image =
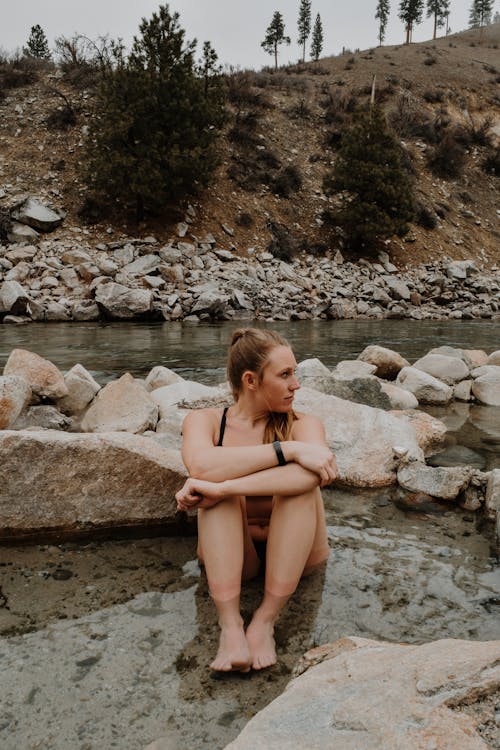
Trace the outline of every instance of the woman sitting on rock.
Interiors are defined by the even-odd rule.
[[[329,550],[320,488],[333,481],[337,473],[334,456],[326,445],[323,425],[317,418],[293,411],[294,393],[300,387],[295,375],[296,360],[287,342],[279,334],[264,329],[246,328],[233,332],[228,357],[227,372],[235,403],[225,409],[207,408],[190,412],[183,424],[183,459],[190,476],[176,497],[180,510],[198,509],[199,557],[205,566],[210,592],[217,609],[221,631],[219,650],[210,668],[221,671],[261,669],[277,663],[273,633],[276,619],[302,577],[327,559]],[[241,581],[258,575],[261,563],[257,552],[265,545],[265,594],[245,633],[240,612]]]

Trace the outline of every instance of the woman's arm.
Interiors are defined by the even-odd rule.
[[[191,477],[216,482],[247,476],[266,469],[276,467],[278,463],[277,456],[272,444],[238,447],[218,447],[213,445],[213,414],[206,410],[191,411],[183,422],[183,436],[182,457]],[[299,464],[305,469],[318,475],[323,483],[332,480],[331,471],[337,472],[333,455],[326,445],[324,430],[322,423],[314,417],[302,414],[294,423],[292,435],[293,439],[281,443],[284,456],[287,461]]]

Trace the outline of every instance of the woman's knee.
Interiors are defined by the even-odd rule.
[[[318,502],[318,498],[321,499],[321,495],[319,487],[315,487],[310,490],[302,493],[298,493],[295,495],[288,495],[284,496],[280,495],[275,495],[273,498],[273,506],[277,502],[304,504],[309,504],[314,505]]]

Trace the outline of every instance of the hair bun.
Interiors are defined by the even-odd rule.
[[[234,346],[243,336],[245,336],[250,329],[248,328],[240,328],[233,331],[230,343],[230,346]]]

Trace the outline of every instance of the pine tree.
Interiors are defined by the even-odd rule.
[[[374,250],[381,241],[395,234],[402,236],[409,230],[407,224],[413,217],[413,190],[407,173],[402,164],[402,150],[398,141],[389,129],[383,111],[377,104],[369,109],[360,110],[355,114],[352,126],[344,132],[333,172],[325,178],[324,189],[329,192],[339,191],[340,207],[335,215],[336,222],[343,230],[350,248],[359,252]]]
[[[412,34],[413,26],[421,22],[424,8],[424,0],[401,0],[400,4],[399,17],[405,24],[406,32],[406,44],[410,43]]]
[[[319,58],[323,49],[323,45],[324,39],[323,34],[323,30],[321,18],[319,13],[318,13],[315,20],[312,37],[311,54],[312,60],[318,61]]]
[[[302,47],[302,62],[305,62],[306,50],[306,43],[311,31],[311,0],[301,0],[299,9],[298,28],[299,35],[298,38],[298,42]]]
[[[39,59],[50,59],[51,55],[46,35],[41,26],[37,24],[31,28],[30,35],[26,46],[23,50],[24,54],[27,56]]]
[[[224,116],[221,88],[214,85],[207,86],[194,62],[195,42],[185,42],[185,31],[179,27],[179,14],[171,14],[165,4],[149,20],[143,19],[128,58],[120,46],[116,47],[113,65],[102,66],[102,82],[97,97],[96,112],[83,161],[83,177],[93,196],[102,200],[109,199],[122,211],[134,206],[137,219],[141,220],[148,211],[157,212],[170,201],[176,201],[208,183],[218,162],[216,150],[216,137]],[[213,54],[206,47],[209,61],[213,61]]]
[[[219,83],[219,78],[222,72],[221,67],[217,63],[219,57],[209,41],[205,41],[203,47],[203,55],[199,65],[199,71],[203,79],[205,95],[207,98],[211,82]]]
[[[472,28],[479,28],[491,23],[491,16],[493,8],[493,0],[473,0],[473,2],[470,10],[469,21],[469,26]]]
[[[275,62],[275,70],[277,70],[278,65],[277,61],[278,57],[278,49],[280,45],[284,43],[288,45],[290,44],[290,37],[285,35],[285,25],[282,15],[279,11],[275,11],[271,22],[267,29],[265,38],[261,44],[261,47],[269,54],[274,54]]]
[[[388,21],[390,8],[389,4],[389,0],[378,0],[375,16],[375,18],[379,19],[379,31],[378,35],[379,39],[379,46],[381,46],[385,38],[386,27]]]
[[[449,14],[449,8],[450,0],[427,0],[427,17],[433,16],[434,20],[433,35],[433,39],[436,39],[437,33],[437,29],[443,27]]]

